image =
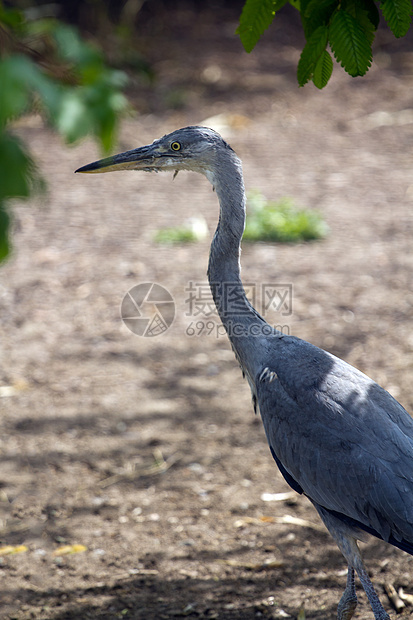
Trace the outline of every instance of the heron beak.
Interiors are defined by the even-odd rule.
[[[140,170],[149,171],[157,169],[157,161],[163,155],[153,143],[152,145],[144,146],[96,161],[86,165],[76,170],[75,173],[101,173],[122,170]]]

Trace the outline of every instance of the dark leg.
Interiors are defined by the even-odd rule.
[[[376,620],[390,620],[389,616],[383,608],[365,568],[362,563],[360,557],[360,566],[356,566],[356,570],[361,583],[371,605]]]
[[[335,539],[338,545],[349,565],[353,567],[353,574],[355,569],[368,599],[374,614],[375,620],[390,620],[389,616],[384,609],[375,591],[372,583],[363,564],[356,539],[350,536],[345,536],[341,532],[338,536],[336,531]],[[341,620],[340,616],[337,617]]]
[[[390,620],[389,616],[383,607],[375,591],[372,583],[363,564],[360,552],[357,543],[358,532],[345,524],[322,507],[314,503],[314,505],[327,528],[335,540],[348,563],[349,569],[346,589],[340,602],[338,608],[338,620],[350,620],[354,612],[357,602],[354,584],[354,570],[356,571],[373,611],[375,620]]]
[[[350,620],[353,615],[357,605],[357,598],[355,588],[355,580],[354,569],[349,564],[348,568],[347,583],[345,591],[342,596],[339,603],[337,616],[338,620]]]

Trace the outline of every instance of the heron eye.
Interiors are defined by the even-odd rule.
[[[171,145],[171,149],[175,151],[179,151],[181,148],[181,144],[178,142],[172,142]]]

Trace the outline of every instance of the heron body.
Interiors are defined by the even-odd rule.
[[[148,145],[98,161],[81,168],[77,172],[103,172],[127,169],[150,171],[189,170],[204,174],[215,188],[220,204],[219,222],[211,246],[208,275],[214,300],[238,361],[250,385],[254,403],[259,409],[272,455],[285,479],[295,491],[308,496],[348,562],[347,586],[338,606],[338,620],[350,620],[356,607],[355,571],[359,577],[370,603],[376,620],[389,620],[364,567],[357,543],[367,532],[413,555],[413,420],[403,407],[387,392],[365,375],[342,360],[296,337],[284,335],[271,327],[248,302],[240,277],[240,245],[245,223],[245,194],[241,162],[229,145],[213,130],[201,127],[189,127],[175,131]]]

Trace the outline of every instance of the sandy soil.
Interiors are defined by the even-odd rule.
[[[263,494],[289,491],[271,459],[259,418],[253,415],[249,393],[226,339],[215,326],[210,335],[189,336],[191,322],[210,317],[190,315],[187,287],[205,285],[209,241],[217,220],[217,199],[202,176],[180,174],[173,183],[170,175],[123,174],[83,177],[72,170],[100,156],[92,142],[68,149],[33,117],[18,129],[38,159],[49,184],[49,195],[28,205],[16,205],[15,251],[1,272],[0,293],[2,360],[0,375],[0,503],[3,545],[25,545],[25,551],[0,557],[2,617],[12,620],[213,618],[217,619],[296,618],[333,619],[345,582],[345,562],[305,497],[292,496],[283,501],[263,501]],[[296,88],[294,73],[300,44],[289,21],[271,29],[253,54],[245,56],[233,34],[237,12],[224,12],[217,21],[183,10],[168,16],[168,25],[150,24],[142,46],[158,77],[151,91],[136,79],[130,91],[140,114],[123,122],[119,151],[143,144],[171,130],[218,115],[223,132],[243,160],[246,185],[273,199],[290,196],[300,205],[321,210],[330,228],[329,238],[321,242],[295,245],[244,245],[242,277],[259,291],[262,284],[292,285],[291,314],[268,313],[267,320],[342,357],[375,379],[413,412],[413,279],[412,231],[413,39],[393,44],[384,31],[378,37],[376,63],[366,79],[352,80],[338,69],[326,91]],[[149,339],[133,335],[120,321],[120,306],[125,293],[141,282],[156,282],[169,289],[176,303],[176,320],[164,334]],[[362,547],[366,562],[385,606],[391,609],[382,587],[387,581],[413,594],[413,558],[374,539]],[[160,227],[177,226],[195,215],[205,217],[211,235],[194,245],[167,247],[154,244],[153,235]],[[361,592],[357,620],[373,618],[365,597]],[[63,555],[65,545],[84,545],[85,551]],[[301,524],[288,523],[287,515],[304,520]]]

